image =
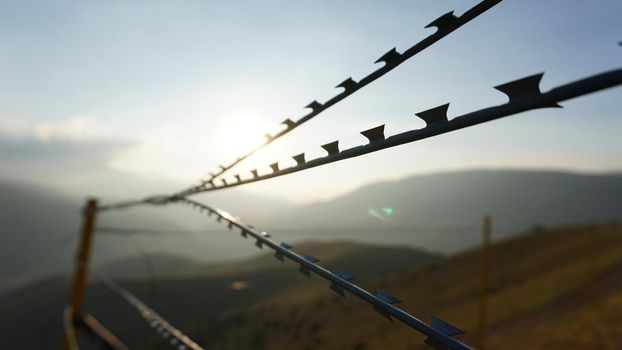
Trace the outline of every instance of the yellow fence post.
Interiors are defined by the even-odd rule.
[[[478,350],[486,350],[487,322],[487,300],[489,287],[490,263],[490,250],[491,228],[492,220],[490,216],[485,216],[483,221],[482,234],[482,243],[480,269],[479,303],[478,322]]]
[[[83,218],[75,264],[74,274],[69,305],[67,308],[70,324],[65,324],[66,327],[71,326],[78,320],[81,314],[87,278],[88,266],[91,254],[91,250],[97,210],[97,200],[93,199],[88,199],[83,211]],[[65,333],[62,349],[72,350],[78,347],[74,339],[67,339],[67,334],[76,334],[73,332]]]

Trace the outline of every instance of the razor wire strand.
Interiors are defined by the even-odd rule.
[[[621,85],[622,81],[622,68],[620,68],[591,76],[553,88],[547,92],[541,92],[539,85],[544,73],[537,74],[496,86],[495,88],[509,97],[507,103],[482,109],[459,116],[449,120],[447,114],[449,103],[414,114],[426,122],[425,128],[406,131],[389,137],[384,136],[384,124],[360,133],[369,140],[367,144],[339,151],[338,140],[321,146],[327,152],[326,156],[307,161],[304,152],[293,156],[296,165],[281,170],[278,162],[270,164],[271,173],[260,175],[256,169],[251,170],[252,178],[242,179],[239,174],[235,176],[236,181],[230,183],[222,178],[222,185],[216,185],[212,183],[212,187],[198,187],[191,191],[186,191],[185,195],[158,195],[139,200],[128,201],[101,206],[98,210],[122,209],[143,204],[163,205],[175,199],[200,193],[220,190],[283,176],[324,165],[436,136],[527,111],[544,108],[561,107],[558,103],[571,99]]]
[[[178,329],[135,296],[101,271],[91,272],[111,291],[122,298],[140,314],[147,323],[164,339],[168,341],[171,346],[175,346],[179,350],[184,350],[188,349],[195,350],[205,350],[183,333]]]
[[[622,81],[622,69],[616,69],[553,88],[547,92],[541,92],[539,85],[543,73],[537,74],[496,86],[495,88],[507,95],[509,99],[507,103],[483,109],[462,115],[449,120],[447,114],[449,103],[415,114],[426,122],[426,127],[407,131],[385,138],[384,133],[384,124],[360,133],[369,140],[366,145],[357,146],[344,150],[339,149],[338,140],[321,146],[327,152],[326,156],[309,161],[305,161],[305,152],[291,157],[296,161],[296,165],[280,170],[278,162],[270,164],[271,173],[260,175],[256,169],[251,170],[252,178],[242,179],[238,173],[235,182],[229,182],[222,178],[222,185],[216,185],[212,183],[212,187],[200,188],[186,192],[186,196],[198,193],[219,190],[278,177],[336,162],[443,134],[531,110],[550,107],[560,107],[558,103],[567,100],[620,85]]]
[[[194,186],[176,194],[181,195],[205,186],[263,148],[292,131],[321,113],[392,70],[406,61],[442,39],[446,36],[490,9],[503,0],[483,0],[468,10],[460,16],[456,16],[453,11],[444,14],[428,24],[425,28],[436,27],[436,31],[400,54],[394,47],[380,57],[375,63],[384,63],[384,65],[361,79],[357,82],[350,77],[335,87],[345,89],[322,104],[315,100],[305,107],[312,110],[295,122],[288,118],[281,123],[286,128],[274,135],[266,134],[266,139],[264,143],[244,154],[228,165],[220,165],[218,171],[210,176],[207,180],[202,180],[198,186]]]
[[[373,294],[356,285],[353,276],[347,272],[338,270],[332,272],[318,264],[319,259],[311,255],[300,255],[292,251],[293,247],[284,242],[278,244],[270,239],[271,235],[265,232],[257,231],[250,225],[244,223],[238,218],[220,209],[206,205],[202,203],[179,196],[176,202],[186,204],[201,211],[207,211],[208,215],[215,214],[218,222],[224,222],[230,230],[234,227],[241,229],[240,234],[246,238],[250,236],[256,240],[255,245],[262,250],[264,245],[275,251],[274,257],[283,262],[285,257],[299,265],[299,271],[310,278],[313,273],[330,282],[330,289],[345,298],[346,291],[371,305],[379,313],[390,320],[394,318],[413,328],[427,337],[425,343],[438,350],[450,349],[455,350],[472,350],[472,348],[452,337],[465,332],[450,324],[432,315],[431,325],[394,306],[402,301],[382,290],[378,290]]]

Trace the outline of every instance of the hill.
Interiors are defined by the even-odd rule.
[[[167,257],[160,263],[158,257],[153,257],[154,266],[167,266],[171,263],[184,268],[175,276],[164,277],[156,272],[154,276],[123,280],[121,283],[174,323],[183,327],[202,321],[215,320],[228,310],[251,305],[286,290],[307,290],[306,278],[287,264],[281,263],[268,253],[248,260],[214,265],[197,263],[196,261]],[[61,276],[43,280],[0,297],[0,335],[8,347],[19,347],[23,349],[57,349],[60,333],[60,316],[67,299],[67,280]],[[359,272],[363,280],[405,270],[415,265],[439,259],[438,255],[415,249],[396,247],[378,247],[346,242],[330,244],[315,242],[296,246],[297,250],[311,252],[320,256],[325,264]],[[132,348],[151,343],[153,332],[136,313],[117,296],[95,281],[88,289],[85,309],[106,324],[112,325],[116,334]],[[118,263],[101,267],[113,275],[125,274]],[[125,261],[130,270],[139,271],[142,261],[130,259]],[[244,288],[232,289],[232,283],[238,281],[243,282]],[[373,262],[367,259],[373,257]]]
[[[527,231],[536,226],[553,226],[563,224],[599,223],[622,220],[622,174],[576,174],[564,172],[500,170],[475,170],[471,171],[441,173],[414,176],[399,180],[379,183],[365,186],[351,193],[329,201],[293,207],[262,223],[286,239],[295,238],[295,232],[299,235],[313,235],[327,239],[334,237],[341,239],[353,239],[376,244],[401,244],[426,248],[447,253],[453,253],[478,244],[481,219],[483,215],[490,214],[494,219],[493,225],[498,235],[504,235]]]
[[[622,331],[622,254],[622,225],[572,226],[536,231],[496,243],[493,247],[492,268],[489,303],[489,349],[617,349]],[[371,307],[352,298],[342,298],[329,291],[325,283],[309,283],[304,292],[298,290],[284,291],[267,300],[226,313],[216,322],[204,322],[189,328],[191,337],[215,349],[426,349],[419,334],[398,322],[392,323],[375,313]],[[433,314],[467,330],[467,334],[460,339],[475,345],[477,310],[479,252],[472,250],[416,267],[404,272],[360,283],[369,290],[384,289],[404,301],[403,308],[426,320]],[[596,252],[595,263],[599,271],[599,282],[595,290],[588,283],[591,265],[588,252],[594,238]],[[592,294],[598,302],[592,307]]]
[[[69,271],[75,251],[74,244],[81,221],[81,208],[84,200],[38,185],[20,182],[9,182],[5,180],[0,182],[0,294],[25,282],[47,275]],[[179,235],[172,237],[160,237],[156,239],[135,236],[131,241],[119,237],[99,235],[97,239],[95,254],[95,259],[102,264],[125,258],[139,255],[142,250],[152,253],[171,254],[183,251],[188,255],[197,259],[207,256],[216,261],[232,255],[231,249],[219,253],[218,249],[211,250],[191,239],[180,239]],[[209,228],[210,221],[185,208],[178,207],[165,210],[161,208],[140,208],[130,211],[110,213],[98,217],[97,224],[101,226],[150,228],[177,231],[189,228],[195,230]],[[240,208],[246,213],[251,213],[250,207],[261,203],[267,214],[282,207],[285,203],[258,196],[249,196],[239,193],[229,193],[228,197],[220,193],[213,199],[219,204],[246,203]]]
[[[373,184],[331,201],[297,206],[269,198],[231,191],[210,194],[204,201],[229,211],[258,227],[267,229],[281,240],[296,244],[310,239],[323,240],[353,240],[374,244],[412,246],[445,253],[452,253],[477,244],[481,216],[487,213],[493,215],[496,233],[507,234],[524,231],[534,226],[576,223],[622,221],[622,175],[575,174],[559,172],[498,170],[494,171],[475,171],[413,176],[402,180]],[[27,184],[0,182],[0,292],[32,278],[68,270],[73,254],[72,242],[62,239],[74,237],[79,226],[81,201],[47,189]],[[101,215],[99,225],[198,231],[205,234],[189,239],[174,237],[134,237],[130,239],[98,235],[95,254],[96,262],[104,264],[127,257],[137,256],[142,252],[171,255],[180,252],[195,260],[212,262],[237,259],[252,256],[255,252],[253,245],[240,245],[236,238],[221,234],[223,228],[186,208],[172,205],[165,208],[144,207]]]
[[[157,282],[139,279],[121,280],[121,284],[143,299],[199,343],[213,349],[426,349],[419,334],[398,322],[392,323],[381,317],[368,305],[351,297],[341,298],[328,289],[326,281],[301,275],[291,262],[281,263],[267,254],[247,261],[199,267],[203,275],[159,278]],[[617,349],[622,331],[622,234],[622,224],[602,225],[578,225],[536,230],[497,241],[492,248],[492,272],[489,293],[489,349]],[[475,344],[477,312],[479,250],[470,250],[444,258],[403,248],[382,248],[342,242],[336,245],[315,243],[295,247],[298,252],[312,252],[322,260],[321,264],[330,268],[341,267],[361,277],[356,283],[369,290],[383,289],[403,300],[403,308],[424,320],[434,314],[466,330],[467,334],[459,338],[470,344]],[[24,349],[55,349],[60,331],[60,312],[66,299],[66,279],[53,277],[0,298],[0,334],[10,347],[18,346]],[[88,289],[86,310],[98,318],[133,349],[169,349],[170,345],[159,338],[133,309],[97,283],[92,283]],[[598,282],[595,290],[589,282],[592,265],[598,268]],[[235,281],[243,281],[245,288],[232,288]]]
[[[481,217],[486,214],[492,215],[499,227],[524,230],[536,225],[554,225],[574,223],[599,222],[622,219],[622,174],[578,174],[565,172],[510,170],[475,170],[471,171],[439,173],[413,176],[399,180],[382,182],[365,186],[351,193],[329,201],[314,203],[293,208],[272,219],[272,228],[285,228],[293,222],[302,227],[319,229],[352,228],[386,228],[397,227],[404,228],[460,226],[478,224]]]
[[[77,235],[81,220],[81,203],[75,199],[49,189],[31,184],[0,182],[0,293],[27,281],[47,275],[69,271],[75,249],[72,243]],[[116,242],[104,239],[98,242],[97,255],[105,262],[135,253],[125,247],[119,247]],[[139,216],[119,219],[104,219],[100,221],[105,225],[141,225],[146,222],[152,225],[170,227],[174,226],[158,218],[145,219]]]

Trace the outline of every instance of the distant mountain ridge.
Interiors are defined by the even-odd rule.
[[[483,215],[493,215],[495,225],[523,230],[534,225],[555,225],[565,223],[601,222],[622,220],[622,174],[578,174],[565,172],[512,170],[474,170],[461,172],[452,172],[424,175],[417,175],[391,182],[381,182],[365,186],[351,193],[332,200],[295,207],[271,219],[272,228],[298,227],[325,229],[437,227],[479,224]]]
[[[483,215],[492,214],[496,237],[526,230],[534,226],[622,220],[622,174],[577,174],[547,171],[476,170],[471,171],[412,176],[401,180],[372,184],[330,201],[296,206],[273,199],[231,191],[218,192],[204,201],[239,216],[246,222],[271,231],[278,239],[293,243],[312,239],[331,240],[355,240],[378,244],[404,244],[438,251],[456,251],[473,244]],[[74,237],[79,228],[81,203],[77,200],[38,186],[0,181],[0,291],[30,278],[48,274],[68,271],[74,255],[74,247],[70,240],[62,244],[63,237]],[[204,242],[197,244],[197,239],[159,238],[137,238],[131,241],[121,238],[97,238],[96,259],[101,262],[137,255],[141,249],[150,253],[182,254],[197,259],[216,261],[244,257],[256,253],[253,246],[232,240],[239,239],[221,233],[226,229],[203,216],[183,208],[172,205],[166,208],[142,208],[107,214],[98,220],[99,224],[125,227],[178,228],[205,231]],[[469,230],[455,230],[451,233],[422,232],[421,227],[442,228],[468,226]],[[451,250],[442,249],[451,245]]]

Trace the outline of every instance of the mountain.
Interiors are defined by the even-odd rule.
[[[355,240],[374,244],[403,245],[450,253],[475,245],[479,240],[479,226],[483,215],[492,214],[495,235],[499,237],[526,230],[535,226],[622,220],[622,174],[603,175],[537,171],[482,170],[415,176],[400,180],[369,185],[330,201],[295,206],[275,199],[230,190],[197,196],[199,200],[219,207],[241,217],[244,221],[269,230],[277,239],[293,244],[310,240]],[[5,182],[0,183],[0,292],[27,279],[51,273],[68,271],[74,252],[75,234],[79,228],[81,200],[45,188],[22,183]],[[98,217],[99,226],[151,228],[174,231],[191,230],[197,234],[184,236],[163,234],[158,237],[97,235],[94,259],[103,264],[126,257],[157,254],[177,255],[181,252],[195,260],[211,262],[236,259],[251,256],[255,251],[252,244],[241,245],[238,237],[224,234],[225,229],[204,216],[178,205],[172,204],[165,207],[144,207],[107,213]]]
[[[506,232],[516,232],[538,225],[556,225],[568,223],[604,222],[622,219],[622,174],[578,174],[563,172],[504,170],[475,170],[471,171],[418,175],[395,181],[377,183],[365,186],[351,193],[329,201],[314,203],[292,208],[270,219],[272,229],[283,229],[299,227],[322,230],[349,229],[390,229],[445,228],[472,226],[477,227],[484,215],[492,215],[494,226]]]
[[[230,310],[273,297],[286,290],[307,291],[307,277],[300,274],[290,262],[278,262],[270,253],[249,259],[213,265],[179,258],[163,257],[163,261],[158,261],[162,256],[153,256],[154,266],[178,266],[179,270],[149,275],[137,273],[140,278],[120,280],[122,284],[175,324],[185,327],[201,320],[216,320]],[[3,339],[3,346],[25,349],[56,349],[59,344],[61,331],[60,324],[62,310],[68,298],[67,279],[62,276],[41,280],[0,297],[0,335]],[[418,264],[438,260],[441,256],[420,250],[400,247],[378,247],[349,242],[328,243],[310,242],[294,247],[301,252],[312,251],[321,257],[325,266],[342,268],[357,274],[361,281],[406,270]],[[153,332],[136,313],[124,301],[95,281],[88,286],[85,309],[94,315],[104,324],[113,326],[115,333],[132,348],[148,345],[153,339]],[[142,261],[130,259],[120,264],[105,265],[100,268],[115,276],[128,275],[123,267],[138,271]],[[232,282],[243,282],[244,288],[232,289]]]
[[[27,278],[37,277],[45,273],[67,271],[70,265],[70,249],[58,243],[64,238],[77,230],[79,222],[79,205],[75,202],[56,193],[39,188],[22,184],[9,183],[0,183],[0,290]]]

